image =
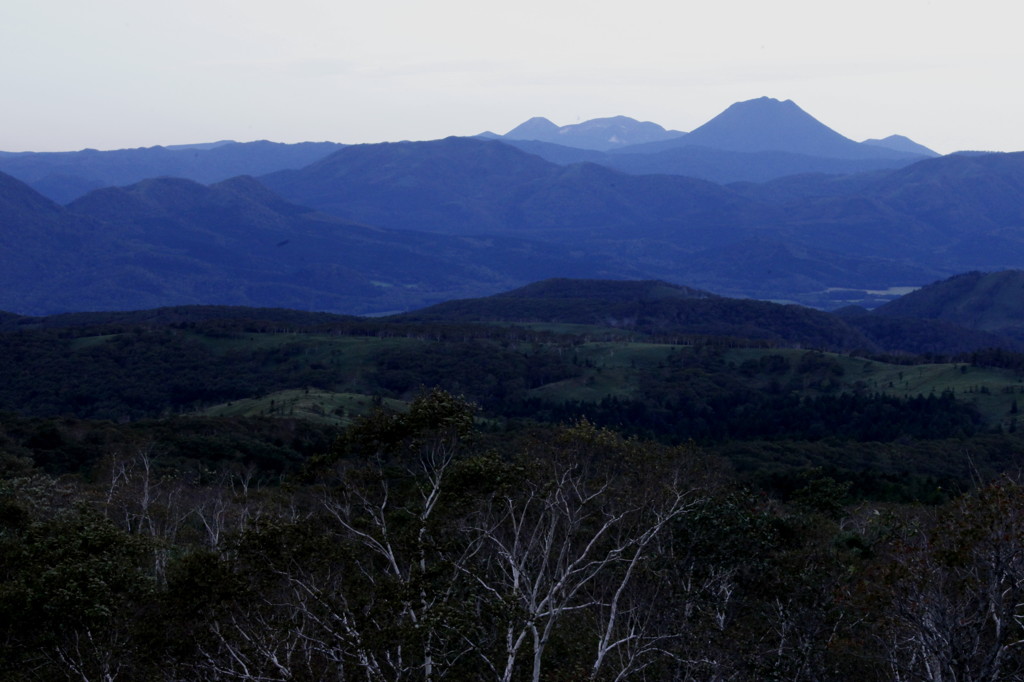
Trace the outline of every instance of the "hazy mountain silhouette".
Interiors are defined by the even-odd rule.
[[[763,98],[735,104],[690,135],[623,116],[596,119],[561,127],[542,117],[530,119],[503,136],[481,133],[480,139],[497,138],[561,165],[588,161],[633,174],[675,174],[724,183],[740,181],[762,182],[788,175],[803,173],[847,174],[901,166],[935,153],[900,135],[858,144],[823,126],[792,103]],[[283,169],[299,169],[344,146],[333,143],[278,144],[264,141],[245,143],[225,141],[123,150],[46,153],[0,153],[0,171],[12,174],[59,203],[65,203],[93,189],[130,184],[150,177],[173,176],[208,183],[246,174],[257,176]]]
[[[933,157],[940,156],[938,153],[902,135],[892,135],[885,138],[864,140],[861,144],[887,148],[892,150],[925,156]]]
[[[603,151],[633,145],[679,138],[686,134],[679,131],[666,130],[660,125],[650,122],[641,122],[625,116],[592,119],[581,123],[559,126],[542,117],[532,118],[506,133],[502,138],[508,140],[528,140],[546,142],[576,148]]]
[[[644,146],[632,147],[604,152],[560,145],[533,140],[512,140],[500,138],[505,143],[554,163],[562,165],[584,162],[594,163],[635,175],[652,174],[680,175],[725,184],[740,182],[765,182],[788,176],[816,173],[833,175],[862,173],[874,170],[899,168],[925,157],[903,158],[880,157],[857,159],[817,157],[780,151],[750,152],[738,152],[699,146],[686,146],[643,152]]]
[[[240,175],[260,175],[282,169],[303,167],[344,146],[331,142],[286,144],[263,141],[243,143],[222,141],[215,143],[101,151],[90,149],[74,152],[31,152],[0,155],[0,170],[22,180],[41,193],[59,203],[66,203],[93,189],[130,184],[144,179],[165,176],[181,177],[204,183],[215,182]]]
[[[961,271],[1024,268],[1024,154],[958,154],[908,163],[916,157],[853,142],[817,123],[793,104],[764,99],[735,105],[701,129],[666,145],[745,127],[749,134],[736,139],[751,148],[771,131],[810,130],[817,149],[880,151],[891,158],[830,158],[788,151],[732,151],[685,145],[642,154],[634,147],[605,152],[527,141],[500,141],[466,138],[344,147],[301,168],[207,186],[183,179],[148,179],[126,187],[97,190],[62,208],[7,175],[0,182],[0,216],[7,241],[0,252],[0,280],[8,285],[0,306],[18,312],[142,307],[209,302],[359,312],[399,310],[459,296],[482,295],[553,275],[668,280],[735,296],[791,300],[829,308],[852,302],[873,305],[893,297],[890,287],[922,285]],[[690,163],[756,175],[789,163],[796,169],[807,163],[910,165],[849,175],[806,174],[724,186],[657,170],[675,164]],[[123,150],[125,158],[222,159],[222,170],[262,149],[296,154],[301,146],[223,142],[186,149]],[[80,154],[121,174],[118,153]],[[523,149],[563,155],[555,164]],[[633,165],[630,174],[595,162]],[[1,154],[2,163],[39,155]]]
[[[585,161],[603,165],[632,174],[665,174],[682,175],[721,183],[744,182],[763,182],[791,175],[812,173],[849,174],[901,167],[937,154],[901,135],[859,143],[844,137],[819,122],[790,101],[783,102],[765,97],[735,104],[693,132],[634,144],[580,144],[571,139],[578,128],[619,119],[599,119],[576,126],[559,127],[544,118],[534,118],[500,138],[511,145],[563,165]]]
[[[557,139],[560,127],[545,117],[533,117],[509,131],[503,136],[512,139],[539,140],[546,140]]]
[[[884,146],[861,144],[843,136],[817,120],[790,100],[780,101],[766,96],[756,99],[734,103],[721,113],[682,138],[661,142],[622,148],[616,153],[648,153],[686,146],[699,146],[736,152],[785,152],[807,156],[841,159],[919,159],[926,155],[909,153]]]

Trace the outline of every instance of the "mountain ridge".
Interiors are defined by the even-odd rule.
[[[688,133],[685,138],[669,141],[663,146],[702,146],[738,152],[757,152],[782,151],[816,157],[848,159],[860,159],[872,157],[920,157],[883,146],[863,145],[838,133],[813,117],[791,100],[781,101],[767,96],[755,99],[734,103],[712,119]]]
[[[190,145],[180,145],[104,151],[89,149],[73,152],[29,152],[0,156],[0,171],[16,177],[59,204],[67,203],[94,189],[131,184],[148,178],[168,176],[181,177],[202,183],[216,182],[240,175],[260,175],[284,168],[302,167],[344,146],[329,142],[310,142],[286,144],[262,140],[243,143],[228,141]]]
[[[685,135],[682,131],[667,130],[654,122],[642,122],[626,116],[617,116],[591,119],[580,123],[560,126],[543,117],[533,117],[499,137],[505,140],[530,140],[552,143],[590,150],[603,151],[640,144],[674,139]]]

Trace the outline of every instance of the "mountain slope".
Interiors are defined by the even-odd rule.
[[[109,237],[99,222],[70,212],[41,195],[24,183],[0,172],[0,309],[19,312],[38,309],[48,301],[62,300],[68,291],[83,285],[87,279],[86,272],[99,255],[109,249]]]
[[[867,183],[850,183],[835,194],[795,200],[786,204],[790,237],[807,242],[828,243],[834,249],[853,255],[895,258],[944,270],[950,274],[967,270],[1016,268],[1024,265],[1024,152],[1007,154],[955,155],[922,161],[892,172],[872,176]]]
[[[147,180],[128,187],[96,190],[63,209],[16,180],[3,176],[0,183],[0,216],[4,221],[6,239],[0,249],[0,310],[37,315],[76,310],[125,310],[187,304],[243,305],[357,313],[379,313],[414,308],[453,297],[487,294],[558,273],[574,273],[578,276],[632,276],[630,269],[619,269],[600,257],[587,258],[519,239],[498,237],[482,240],[393,231],[348,222],[285,202],[251,178],[238,178],[210,186],[173,178]]]
[[[887,318],[895,317],[937,320],[954,323],[969,328],[992,332],[1011,333],[1024,339],[1024,270],[1011,270],[996,272],[968,272],[921,288],[875,310],[874,315]]]

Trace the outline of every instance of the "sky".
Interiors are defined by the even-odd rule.
[[[1024,151],[1024,42],[1019,35],[1018,0],[863,0],[853,3],[830,0],[617,0],[520,0],[514,3],[485,0],[182,0],[2,0],[0,14],[0,151],[53,151],[126,148],[232,140],[371,142],[432,139],[490,131],[504,133],[532,116],[545,116],[560,125],[619,114],[688,132],[734,103],[763,96],[792,100],[824,124],[855,140],[902,134],[943,154],[961,150]]]

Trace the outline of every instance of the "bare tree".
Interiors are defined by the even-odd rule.
[[[661,469],[658,484],[635,487],[623,484],[628,475],[607,468],[597,473],[589,467],[588,460],[569,448],[554,460],[530,459],[519,467],[531,472],[504,490],[470,520],[465,530],[478,548],[475,565],[465,568],[502,615],[499,640],[492,649],[478,648],[484,661],[497,679],[510,682],[525,657],[534,682],[541,679],[545,664],[545,651],[561,620],[574,615],[574,622],[587,623],[593,654],[588,675],[592,680],[607,675],[620,680],[646,664],[647,657],[660,652],[659,642],[666,634],[651,630],[651,612],[658,604],[647,600],[658,592],[637,590],[637,580],[651,577],[644,569],[668,523],[694,508],[700,491],[682,485],[680,477]],[[589,440],[610,440],[614,437],[583,423],[574,434]],[[614,661],[616,671],[608,672]]]
[[[918,522],[902,527],[877,573],[870,576],[887,590],[883,596],[869,588],[865,589],[879,613],[875,614],[876,639],[894,679],[934,682],[990,682],[1019,678],[1024,662],[1020,653],[1024,640],[1024,487],[1004,480],[962,498],[943,513],[923,516]]]

